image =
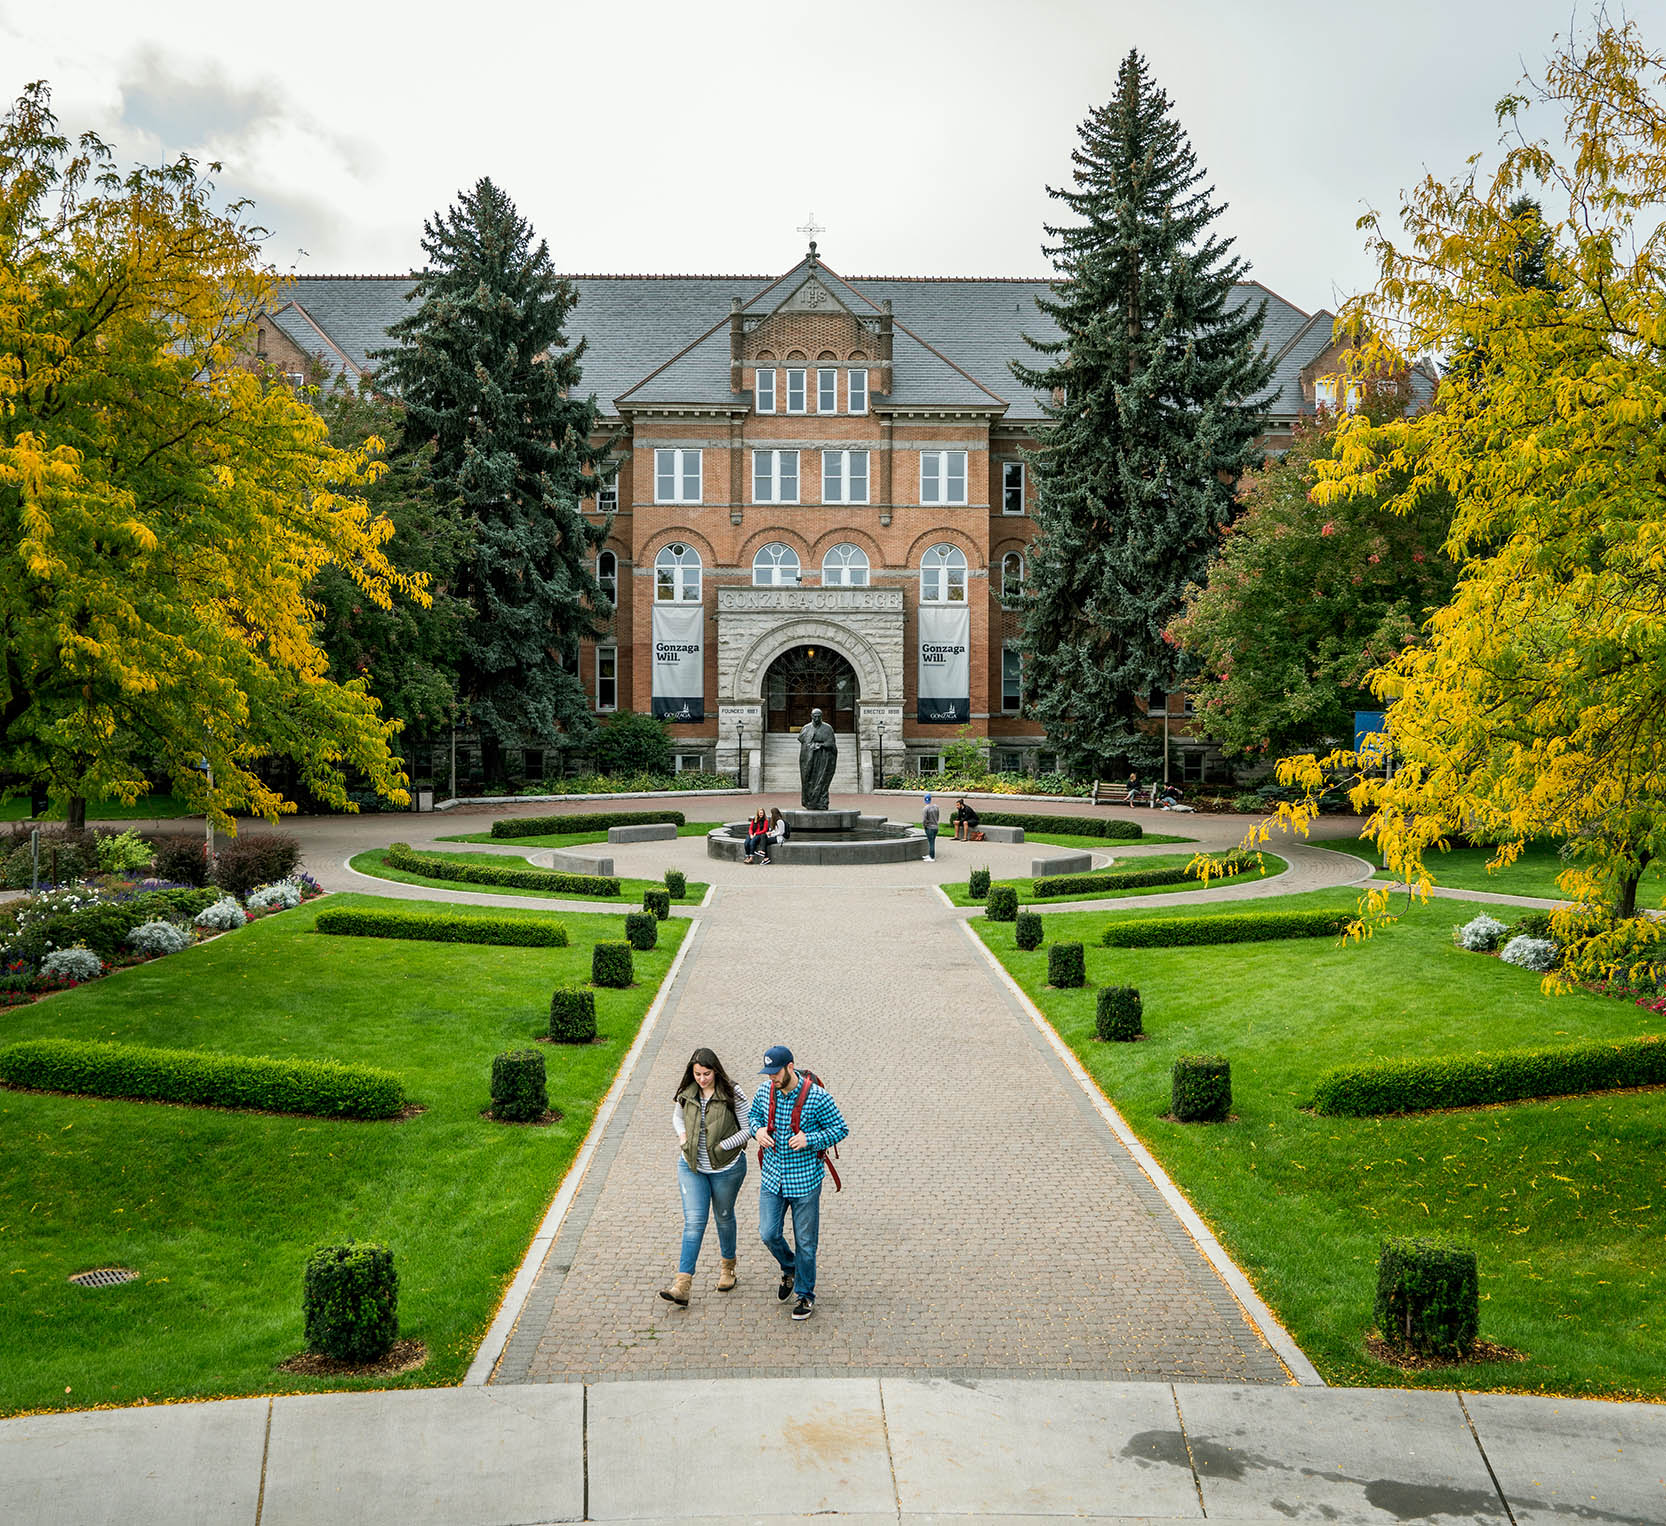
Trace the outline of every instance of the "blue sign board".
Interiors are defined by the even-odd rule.
[[[1354,716],[1354,751],[1359,752],[1369,752],[1379,755],[1386,750],[1386,718],[1384,712],[1373,712],[1355,711]],[[1374,736],[1375,740],[1367,748],[1367,739]]]

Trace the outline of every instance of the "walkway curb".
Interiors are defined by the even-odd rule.
[[[676,984],[685,959],[696,940],[701,924],[699,917],[691,919],[689,928],[609,1089],[595,1113],[591,1125],[504,1296],[497,1313],[464,1378],[462,1386],[481,1386],[488,1383],[509,1341],[547,1255],[580,1188],[595,1153]]]
[[[1040,1033],[1079,1085],[1117,1138],[1145,1173],[1243,1309],[1246,1319],[1277,1355],[1298,1386],[1328,1387],[1318,1372],[1161,1165],[1139,1139],[1039,1009],[970,926],[969,920],[959,924],[999,981],[1031,1019]]]

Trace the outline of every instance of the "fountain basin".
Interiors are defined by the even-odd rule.
[[[837,866],[916,861],[925,857],[925,837],[921,828],[891,823],[883,817],[864,816],[854,810],[783,810],[791,831],[787,842],[771,845],[769,855],[773,864]],[[743,821],[714,828],[707,836],[708,857],[736,862],[744,861],[747,823]]]

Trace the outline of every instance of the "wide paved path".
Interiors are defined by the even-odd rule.
[[[495,1382],[682,1376],[837,1376],[924,1373],[962,1377],[1069,1375],[1289,1383],[1289,1376],[1153,1187],[928,885],[842,884],[837,878],[766,870],[730,875],[705,913],[684,976],[539,1277],[495,1376]],[[816,1317],[795,1327],[774,1294],[778,1272],[756,1237],[756,1156],[740,1201],[740,1288],[718,1295],[715,1232],[709,1228],[690,1309],[680,1312],[656,1296],[674,1269],[680,1226],[670,1102],[691,1050],[712,1046],[743,1085],[753,1088],[764,1048],[782,1041],[829,1083],[852,1129],[844,1154],[845,1191],[824,1187]]]

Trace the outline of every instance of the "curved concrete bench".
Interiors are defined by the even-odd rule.
[[[1035,878],[1091,872],[1094,855],[1088,852],[1070,852],[1031,860],[1031,876]]]
[[[1020,827],[1004,825],[983,825],[979,827],[986,841],[1010,843],[1025,843],[1025,830]]]
[[[613,877],[614,870],[612,857],[594,858],[559,850],[551,850],[549,857],[549,868],[560,872]]]
[[[661,840],[675,840],[678,835],[678,828],[673,822],[613,826],[608,829],[607,838],[608,843],[628,843]]]

